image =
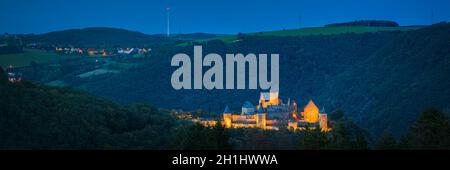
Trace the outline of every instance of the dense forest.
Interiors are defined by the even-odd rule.
[[[375,136],[381,135],[384,131],[388,131],[399,137],[407,133],[407,129],[417,118],[419,113],[428,108],[433,107],[447,111],[450,106],[450,81],[448,77],[450,73],[450,47],[448,43],[450,36],[450,23],[440,23],[416,30],[405,31],[376,32],[359,34],[351,33],[335,35],[323,35],[296,37],[261,36],[241,34],[238,42],[228,43],[216,40],[185,46],[176,46],[156,48],[152,51],[151,57],[144,60],[142,65],[119,74],[98,76],[88,80],[68,80],[71,85],[84,89],[96,95],[103,96],[118,102],[127,104],[136,103],[149,103],[158,107],[175,109],[192,110],[200,110],[219,113],[226,105],[230,105],[232,110],[238,111],[245,101],[251,101],[256,106],[260,91],[256,90],[241,90],[237,91],[221,90],[185,90],[177,91],[172,88],[170,82],[171,75],[176,68],[170,66],[171,56],[181,52],[189,54],[192,58],[193,45],[198,44],[203,45],[203,54],[217,53],[223,56],[227,53],[280,53],[280,97],[285,101],[289,98],[296,100],[300,106],[304,106],[308,100],[313,99],[320,107],[324,107],[328,113],[340,109],[358,125],[366,129]]]
[[[38,85],[25,81],[14,83],[9,83],[5,73],[0,69],[0,149],[7,149],[127,149],[169,149],[171,136],[179,124],[167,111],[144,105],[121,106],[108,101],[96,98],[83,92],[79,92],[68,89],[54,88]]]
[[[75,47],[106,48],[117,47],[115,46],[124,47],[139,47],[150,46],[171,45],[175,44],[177,40],[169,38],[162,36],[152,35],[148,35],[140,32],[130,31],[123,29],[112,28],[92,27],[93,28],[75,29],[60,31],[58,31],[34,35],[35,34],[22,35],[23,41],[26,43],[36,43],[44,45],[74,46]]]
[[[219,35],[213,34],[201,33],[179,34],[174,34],[168,38],[166,34],[158,34],[150,35],[139,32],[116,28],[100,27],[89,27],[91,28],[77,29],[72,29],[39,34],[25,34],[15,35],[22,40],[24,44],[32,44],[46,46],[61,46],[66,47],[70,46],[82,48],[102,48],[123,47],[121,48],[130,47],[155,47],[173,45],[178,44],[183,42],[217,37]],[[7,36],[0,37],[0,42],[8,40]]]
[[[5,54],[22,53],[23,51],[23,43],[20,38],[15,36],[16,35],[10,35],[6,33],[0,37],[0,56],[1,54]]]
[[[323,149],[339,150],[344,149],[358,150],[365,149],[450,149],[450,122],[448,114],[432,108],[422,113],[405,136],[398,140],[386,131],[381,137],[375,138],[344,116],[343,111],[337,111],[330,113],[330,122],[333,128],[332,132],[328,133],[321,132],[318,128],[299,132],[295,132],[284,129],[277,131],[266,131],[259,129],[226,129],[219,123],[213,127],[207,127],[175,119],[170,111],[143,105],[122,106],[104,99],[100,99],[85,93],[66,89],[42,86],[25,81],[12,83],[8,81],[6,75],[0,67],[0,149],[159,149],[185,149],[192,150],[211,149],[215,150],[232,149],[258,150],[263,149],[310,149],[314,150]]]
[[[399,25],[399,24],[393,21],[377,20],[356,20],[358,21],[340,23],[330,24],[325,25],[326,27],[343,26],[361,26],[378,27],[398,27]]]

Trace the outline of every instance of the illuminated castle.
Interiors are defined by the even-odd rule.
[[[307,128],[311,128],[320,127],[324,131],[329,131],[328,124],[327,115],[322,109],[321,112],[311,99],[301,113],[298,113],[297,103],[293,102],[291,103],[289,99],[285,105],[279,97],[277,92],[272,92],[268,93],[261,93],[259,105],[255,107],[249,102],[245,102],[242,108],[242,112],[239,114],[233,114],[227,105],[223,113],[223,119],[222,124],[227,128],[259,128],[267,130],[278,130],[282,127],[286,127],[291,130],[303,130]],[[204,120],[202,121],[195,121],[206,126],[216,125],[214,120]]]
[[[293,114],[293,120],[288,123],[288,128],[296,130],[303,130],[308,127],[317,126],[318,126],[324,131],[329,131],[328,124],[327,115],[323,110],[319,111],[318,107],[316,106],[312,100],[310,100],[306,106],[304,108],[303,112],[299,115],[295,112],[291,113]]]

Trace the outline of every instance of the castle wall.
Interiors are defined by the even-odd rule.
[[[321,113],[319,119],[320,129],[321,127],[322,131],[329,131],[328,125],[327,114],[323,113]]]
[[[225,113],[223,114],[224,122],[224,126],[227,128],[231,128],[232,126],[232,114],[230,113]]]
[[[241,114],[243,113],[247,113],[253,109],[247,108],[242,108],[242,113],[238,115],[239,114],[232,114],[228,108],[228,106],[224,111],[222,124],[227,128],[259,128],[267,130],[279,130],[280,127],[286,127],[293,130],[303,130],[317,127],[318,126],[324,131],[330,131],[330,128],[328,126],[327,113],[320,113],[317,107],[312,100],[306,105],[301,115],[297,114],[297,117],[295,117],[291,114],[297,113],[296,105],[294,102],[294,106],[293,111],[290,106],[282,103],[278,98],[274,98],[270,100],[262,100],[260,104],[257,108],[261,106],[264,108],[264,104],[267,104],[267,110],[260,110],[259,113],[253,114]],[[200,123],[206,126],[212,126],[216,125],[216,121],[204,120],[206,121],[200,121]],[[270,104],[275,104],[274,106],[270,106]]]
[[[257,116],[256,123],[258,128],[266,129],[266,114],[264,113],[260,114],[262,113],[258,113]]]

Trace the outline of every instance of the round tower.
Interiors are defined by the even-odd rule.
[[[256,124],[258,128],[266,129],[266,113],[263,107],[262,108],[262,104],[260,103],[256,118]]]
[[[231,128],[232,126],[232,115],[230,110],[228,106],[227,105],[223,113],[224,123],[225,128]]]

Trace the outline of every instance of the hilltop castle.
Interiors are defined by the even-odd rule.
[[[322,131],[329,131],[328,124],[327,115],[323,109],[319,110],[315,103],[311,100],[307,103],[302,112],[298,112],[297,104],[295,101],[291,103],[290,98],[285,105],[278,96],[278,92],[271,92],[267,93],[261,93],[259,104],[255,107],[248,101],[243,104],[241,111],[241,113],[232,113],[228,106],[224,109],[222,123],[227,128],[259,128],[267,130],[278,130],[282,127],[286,127],[291,130],[303,130],[307,128],[311,128],[320,127]],[[216,124],[216,121],[212,120],[193,120],[206,126],[212,126]]]

